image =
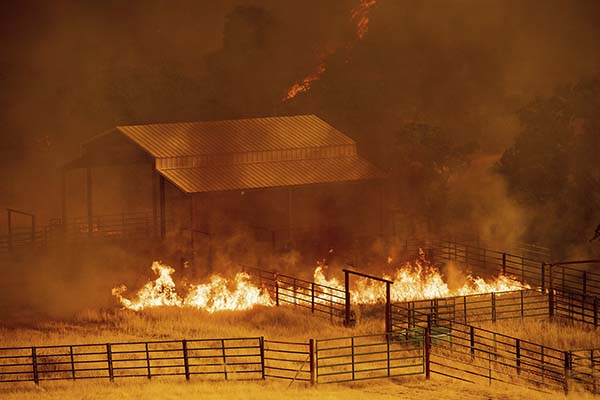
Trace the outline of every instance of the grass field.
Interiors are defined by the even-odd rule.
[[[86,310],[72,317],[58,319],[15,313],[15,317],[2,321],[0,328],[0,347],[157,340],[164,339],[186,339],[256,336],[277,340],[306,341],[310,338],[338,337],[383,332],[382,319],[364,314],[355,328],[346,328],[325,318],[318,318],[301,309],[290,307],[268,308],[259,307],[246,312],[224,312],[212,314],[192,309],[162,308],[137,313],[123,310]],[[146,380],[136,379],[117,379],[114,384],[104,380],[65,382],[44,382],[38,387],[30,383],[16,385],[0,384],[0,399],[85,399],[100,398],[123,399],[155,398],[168,399],[280,399],[284,396],[295,399],[388,399],[397,398],[421,400],[430,399],[561,399],[566,397],[561,393],[545,394],[518,387],[494,383],[490,386],[463,383],[434,375],[430,382],[419,376],[377,380],[341,385],[322,384],[311,387],[295,382],[290,386],[289,382],[270,379],[256,382],[206,382],[193,377],[188,383],[181,377]],[[546,345],[558,347],[566,344],[561,342],[565,326],[547,322],[504,321],[486,327],[513,335],[522,334],[524,339],[535,341],[547,340]],[[577,330],[573,327],[571,342],[586,346],[598,340],[593,333]],[[593,398],[590,394],[572,393],[567,398]]]

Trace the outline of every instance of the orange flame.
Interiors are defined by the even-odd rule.
[[[392,302],[400,302],[421,299],[437,298],[519,290],[530,289],[529,285],[522,283],[507,275],[500,275],[495,279],[487,281],[480,277],[467,276],[464,285],[456,290],[451,290],[437,267],[433,265],[426,259],[422,250],[420,250],[420,257],[413,263],[407,262],[395,270],[392,275],[383,275],[383,278],[393,282],[390,293]],[[351,299],[354,304],[373,304],[385,301],[385,284],[364,278],[357,278],[354,284],[355,289],[351,293]],[[319,265],[315,271],[314,276],[315,283],[336,288],[344,291],[344,286],[335,278],[327,279],[323,272],[325,266]],[[392,262],[391,258],[388,258],[388,263]]]
[[[330,49],[322,51],[319,57],[319,61],[314,71],[312,72],[300,81],[293,84],[288,90],[282,100],[285,102],[293,98],[300,93],[308,91],[311,87],[313,82],[317,81],[326,70],[326,58],[335,52]],[[351,10],[351,19],[355,26],[355,30],[356,40],[362,40],[368,31],[369,19],[369,12],[371,7],[376,4],[376,0],[360,0],[359,4]],[[346,48],[350,48],[353,47],[353,42],[346,43]]]
[[[237,273],[232,281],[218,275],[211,276],[207,284],[190,285],[186,288],[187,294],[184,298],[177,293],[176,285],[172,277],[175,269],[156,261],[152,265],[152,269],[158,277],[153,281],[147,282],[136,294],[134,299],[128,299],[123,295],[127,289],[124,285],[114,288],[111,293],[117,297],[124,308],[136,311],[151,307],[165,306],[190,307],[201,309],[210,313],[226,310],[246,310],[258,305],[273,307],[275,303],[265,288],[260,288],[251,283],[249,275],[245,273]],[[391,288],[391,301],[398,302],[412,300],[529,289],[529,285],[520,282],[507,275],[500,275],[496,279],[487,281],[482,278],[469,275],[462,287],[451,291],[438,268],[430,263],[420,250],[420,257],[413,263],[407,262],[397,269],[390,275],[383,275],[385,279],[393,281]],[[353,289],[351,293],[352,304],[373,304],[385,301],[385,284],[364,278],[353,279]],[[316,284],[344,291],[344,284],[334,277],[327,278],[325,272],[327,265],[319,261],[313,275]],[[311,292],[298,287],[294,301],[311,301]],[[314,299],[318,303],[326,303],[332,294],[324,290]],[[388,264],[393,260],[388,258]]]
[[[376,4],[376,0],[361,0],[358,6],[357,6],[351,11],[351,15],[356,27],[356,35],[358,40],[362,40],[368,31],[369,19],[369,11],[372,6]]]
[[[258,288],[250,283],[248,273],[237,273],[232,282],[218,275],[212,275],[209,283],[189,286],[187,295],[184,300],[177,294],[176,287],[171,275],[176,271],[169,266],[156,261],[152,265],[152,270],[159,276],[156,280],[148,282],[138,291],[134,300],[127,299],[122,294],[128,289],[123,285],[113,289],[112,294],[118,298],[124,308],[138,311],[145,308],[161,306],[187,306],[205,310],[210,313],[225,310],[244,310],[249,309],[256,305],[273,306],[274,304],[266,290]]]

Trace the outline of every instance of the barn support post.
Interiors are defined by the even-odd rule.
[[[9,252],[12,252],[13,242],[12,222],[12,217],[11,210],[7,208],[7,215],[8,243],[8,248]]]
[[[152,234],[155,239],[159,236],[159,224],[158,217],[159,219],[158,208],[158,173],[156,172],[155,165],[151,164],[152,198]]]
[[[160,224],[160,238],[165,240],[166,234],[166,206],[165,183],[165,179],[161,174],[159,177],[159,190]]]
[[[424,345],[425,371],[426,379],[429,380],[430,378],[430,368],[431,346],[431,315],[428,314],[427,317],[427,326],[426,326],[424,339],[425,341]]]
[[[190,214],[189,227],[190,232],[189,245],[189,255],[190,259],[188,260],[190,268],[194,269],[195,249],[194,237],[195,225],[195,220],[194,215],[195,211],[194,202],[194,194],[189,192],[189,203],[190,211],[189,209]]]
[[[386,295],[385,316],[385,325],[386,333],[391,333],[392,329],[391,316],[391,284],[390,282],[386,282]],[[389,339],[391,335],[388,334]]]
[[[91,238],[93,237],[93,201],[92,197],[93,193],[92,188],[92,169],[89,165],[86,168],[86,177],[85,181],[86,187],[86,199],[87,217],[88,237]]]
[[[382,180],[379,184],[379,212],[380,216],[379,221],[379,232],[381,237],[383,238],[385,233],[385,211],[384,213],[385,206],[384,208],[385,200],[385,194],[384,181]]]
[[[63,235],[67,236],[66,235],[67,231],[67,220],[68,216],[67,203],[67,170],[64,166],[61,170],[61,213],[62,223]]]
[[[287,193],[287,220],[288,230],[288,245],[291,250],[292,246],[293,238],[292,227],[292,223],[293,213],[292,209],[293,203],[292,192],[292,188],[288,186]]]
[[[345,326],[350,326],[350,321],[351,307],[350,300],[349,279],[349,271],[345,270],[344,269],[345,291]]]

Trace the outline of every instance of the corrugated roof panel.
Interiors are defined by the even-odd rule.
[[[353,181],[379,178],[381,174],[378,169],[365,160],[358,157],[345,157],[343,158],[335,158],[270,162],[230,165],[214,167],[167,169],[158,171],[164,176],[183,191],[190,193],[235,190],[243,190],[287,186],[292,186],[322,183]]]
[[[314,115],[302,115],[298,116],[273,117],[233,120],[143,125],[125,126],[116,127],[118,130],[126,135],[155,157],[170,157],[245,152],[297,148],[354,144],[352,140],[321,119]]]

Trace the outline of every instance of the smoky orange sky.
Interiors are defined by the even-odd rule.
[[[538,95],[547,94],[559,86],[600,72],[600,3],[593,0],[464,0],[430,1],[379,0],[370,10],[369,31],[360,42],[348,47],[354,33],[350,12],[358,1],[267,0],[86,2],[62,1],[5,1],[0,7],[0,36],[3,42],[0,63],[1,172],[0,206],[34,210],[44,216],[58,216],[58,166],[77,155],[80,143],[115,125],[309,113],[315,113],[357,140],[361,149],[375,163],[396,127],[405,121],[422,120],[442,125],[454,134],[457,143],[476,139],[484,152],[497,153],[508,147],[519,128],[513,112]],[[309,91],[286,103],[280,101],[290,86],[313,71],[325,50],[327,69]]]

